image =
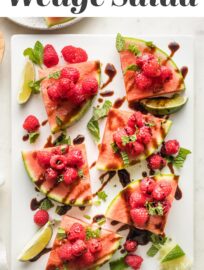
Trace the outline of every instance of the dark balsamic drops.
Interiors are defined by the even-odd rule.
[[[126,99],[125,95],[123,98],[119,98],[114,102],[113,107],[114,108],[118,109],[119,108],[122,106]]]
[[[108,97],[113,96],[114,92],[115,91],[103,91],[105,92],[101,92],[100,95],[100,96],[104,97]]]
[[[175,195],[175,199],[177,200],[181,200],[182,198],[182,192],[179,186],[177,186],[177,189]]]
[[[48,122],[47,118],[46,120],[44,120],[41,124],[41,126],[45,126]]]
[[[116,174],[116,172],[114,171],[109,171],[105,173],[100,176],[99,178],[102,184],[100,188],[93,194],[94,197],[97,196],[98,192],[102,191],[104,188],[109,182]]]
[[[29,134],[27,134],[23,136],[22,139],[24,141],[28,141],[29,137]]]
[[[127,236],[127,240],[134,240],[140,245],[145,245],[149,243],[150,241],[150,239],[151,233],[145,230],[140,230],[133,227],[131,227],[128,235]]]
[[[52,142],[52,136],[50,135],[47,139],[47,141],[45,145],[44,144],[44,148],[54,147],[52,146],[54,146]]]
[[[114,226],[118,225],[120,222],[113,220],[112,222],[111,220],[111,225]]]
[[[125,230],[127,230],[131,227],[127,224],[125,224],[123,225],[117,229],[117,232],[121,232]]]
[[[105,217],[102,213],[101,215],[97,215],[93,217],[93,223],[96,223],[103,219],[105,219]]]
[[[185,66],[181,68],[181,72],[184,79],[185,79],[188,73],[188,67]]]
[[[72,209],[72,206],[68,205],[62,205],[64,206],[59,206],[57,212],[57,214],[61,216],[65,215],[68,211]]]
[[[37,208],[38,210],[41,204],[46,198],[46,197],[38,201],[36,198],[33,198],[30,203],[30,209],[33,211],[37,210]]]
[[[130,177],[130,173],[125,169],[121,169],[123,170],[119,170],[118,173],[119,180],[122,186],[125,187],[129,184],[131,183]]]
[[[168,46],[171,52],[170,57],[173,57],[176,52],[180,49],[180,45],[176,42],[171,42]]]
[[[81,144],[85,141],[85,137],[82,135],[78,135],[73,141],[73,143],[74,145]]]
[[[105,88],[107,85],[113,81],[113,79],[117,73],[117,71],[113,64],[108,63],[105,68],[105,73],[108,77],[107,81],[101,86],[101,89]]]
[[[147,177],[148,173],[147,175],[147,172],[143,171],[145,172],[142,172],[142,176],[143,178]]]

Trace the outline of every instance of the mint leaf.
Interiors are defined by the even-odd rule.
[[[46,78],[43,78],[37,81],[30,81],[28,84],[28,85],[31,89],[33,94],[39,94],[40,92],[40,88],[41,82]]]
[[[148,249],[147,254],[149,257],[154,257],[158,252],[161,248],[161,246],[160,245],[152,244],[152,246]]]
[[[55,139],[54,143],[53,141],[54,146],[65,145],[71,145],[71,139],[69,135],[68,137],[65,133],[62,133]]]
[[[139,49],[138,49],[136,45],[132,44],[131,43],[128,47],[128,50],[131,52],[136,56],[142,55],[141,54],[141,53]]]
[[[57,239],[60,240],[66,239],[67,237],[66,231],[62,228],[59,227],[57,230]]]
[[[123,270],[127,268],[128,268],[128,266],[125,262],[125,257],[122,257],[114,261],[110,262],[110,270]]]
[[[154,257],[158,252],[161,248],[166,242],[168,238],[164,236],[158,235],[152,233],[151,237],[150,235],[150,240],[153,244],[152,245],[147,252],[147,255],[150,257]]]
[[[118,32],[116,39],[116,48],[118,51],[119,52],[123,51],[125,48],[125,40],[123,36],[119,33]]]
[[[45,198],[47,199],[43,200],[40,206],[40,209],[44,210],[48,210],[52,208],[53,206],[54,208],[54,205],[50,199],[49,198]]]
[[[147,41],[146,44],[146,46],[150,48],[151,49],[157,48],[156,47],[153,43],[152,41]]]
[[[137,72],[135,71],[140,71],[140,67],[138,65],[134,64],[133,64],[131,65],[130,65],[125,69],[123,73],[126,74],[127,71],[132,71]]]
[[[28,48],[24,50],[23,54],[24,56],[28,56],[29,58],[33,63],[38,65],[41,66],[43,61],[43,51],[44,49],[42,44],[38,41],[35,44],[33,50],[32,48]]]
[[[102,106],[101,108],[94,108],[93,111],[93,115],[91,119],[89,121],[87,125],[87,127],[92,136],[96,143],[100,141],[100,134],[99,123],[98,121],[103,118],[106,117],[109,111],[112,106],[112,103],[110,101],[106,100]]]
[[[105,217],[101,217],[98,221],[97,219],[97,224],[100,226],[104,224],[105,224],[106,220],[106,218]]]
[[[111,145],[113,152],[116,153],[120,150],[119,149],[115,142],[112,142]]]
[[[61,74],[61,71],[57,71],[51,74],[50,73],[48,77],[50,78],[59,79]]]
[[[131,142],[135,142],[137,138],[136,135],[133,135],[129,136],[122,136],[122,142],[123,146],[124,146],[129,143]]]
[[[35,143],[40,134],[39,132],[31,132],[33,133],[29,133],[29,138],[30,144],[31,144]]]
[[[99,238],[101,233],[101,231],[98,227],[96,230],[91,229],[93,228],[88,227],[86,230],[86,240],[89,240],[93,238]]]
[[[85,218],[89,220],[91,219],[91,216],[85,214],[84,217]]]
[[[159,201],[156,206],[154,202],[146,202],[146,204],[145,205],[148,211],[149,215],[155,216],[153,215],[163,216],[164,212],[163,211],[163,207],[161,203]]]
[[[174,166],[178,169],[182,168],[186,159],[189,154],[191,154],[191,151],[187,149],[183,148],[180,148],[178,155],[175,158],[174,157],[172,162]]]
[[[103,191],[101,191],[97,193],[98,198],[104,201],[106,201],[106,198],[109,196]]]
[[[120,152],[124,165],[127,166],[129,165],[129,159],[128,154],[124,151],[122,151]]]
[[[57,116],[56,117],[56,124],[60,127],[63,125],[63,121]]]
[[[81,178],[83,178],[84,174],[82,169],[79,169],[78,172],[78,176]]]

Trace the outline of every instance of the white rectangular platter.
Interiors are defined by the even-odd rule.
[[[108,85],[106,90],[114,90],[114,96],[105,99],[114,101],[119,97],[125,96],[125,91],[118,53],[115,48],[115,36],[85,35],[21,35],[12,37],[12,202],[11,243],[11,270],[28,270],[45,269],[48,254],[44,256],[34,263],[21,263],[17,261],[17,257],[26,243],[33,235],[37,229],[33,222],[33,213],[30,209],[30,203],[32,198],[40,198],[43,196],[36,192],[25,171],[21,157],[21,150],[42,148],[50,134],[50,130],[48,124],[40,129],[41,134],[39,139],[36,144],[32,145],[22,140],[24,132],[22,128],[22,124],[26,116],[30,114],[34,114],[42,121],[47,119],[41,96],[42,95],[34,95],[29,102],[22,106],[18,105],[17,98],[22,71],[25,61],[23,54],[24,49],[28,47],[32,47],[37,40],[41,41],[44,45],[49,43],[54,45],[59,54],[62,48],[66,45],[72,45],[83,48],[88,52],[89,60],[94,60],[99,59],[102,63],[102,81],[107,80],[104,71],[106,63],[113,63],[117,70],[117,74],[112,83]],[[192,150],[192,155],[190,155],[185,163],[184,168],[178,172],[181,176],[180,180],[180,184],[183,194],[182,200],[174,202],[166,229],[166,234],[174,239],[179,243],[189,256],[193,259],[193,249],[194,217],[193,210],[194,200],[193,196],[194,188],[193,158],[194,154],[193,148],[194,134],[194,86],[193,82],[194,62],[194,46],[193,39],[189,37],[170,36],[170,37],[144,37],[143,38],[147,40],[151,40],[159,47],[168,52],[168,44],[173,41],[179,42],[180,48],[173,58],[179,67],[187,66],[189,70],[186,80],[186,93],[189,98],[189,102],[185,108],[172,117],[173,125],[167,138],[179,140],[182,147]],[[77,135],[81,134],[85,136],[85,140],[88,156],[89,167],[97,159],[98,153],[98,149],[91,137],[86,128],[87,123],[92,115],[92,109],[90,109],[81,120],[72,127],[68,129],[67,133],[74,139]],[[73,207],[67,214],[86,220],[83,216],[86,214],[93,216],[97,214],[103,214],[113,197],[120,191],[122,187],[118,180],[117,174],[106,187],[105,191],[108,195],[107,201],[98,207],[94,206],[83,211]],[[139,246],[138,253],[142,255],[144,259],[142,270],[158,270],[158,261],[155,259],[151,259],[146,256],[146,251],[149,246],[145,247]],[[145,162],[133,167],[129,170],[131,174],[131,179],[138,179],[142,178],[142,173],[146,168]],[[99,176],[102,173],[93,168],[91,174],[92,191],[95,192],[100,186]],[[104,128],[105,120],[103,120],[100,127],[102,136]],[[121,109],[128,109],[126,101]],[[109,269],[108,263],[100,269]],[[59,216],[55,216],[53,210],[50,215],[59,219]],[[113,258],[121,256],[119,251]],[[97,97],[94,104],[98,105]],[[125,231],[121,233],[125,236]]]

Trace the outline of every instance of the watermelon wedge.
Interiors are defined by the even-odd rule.
[[[102,250],[95,255],[95,259],[93,263],[88,265],[84,265],[81,256],[77,257],[73,261],[67,262],[63,262],[60,258],[58,254],[59,247],[63,244],[69,242],[67,239],[61,240],[57,237],[56,238],[45,270],[53,270],[57,269],[62,270],[66,269],[73,270],[84,270],[93,269],[91,270],[97,269],[105,263],[110,260],[115,251],[117,251],[120,242],[121,236],[113,232],[107,230],[101,229],[100,235],[98,239],[101,241],[102,246]],[[94,230],[98,229],[98,226],[94,224],[88,224],[82,221],[75,218],[68,216],[63,216],[61,223],[59,227],[61,231],[64,230],[68,234],[70,229],[72,225],[76,223],[80,223],[85,229],[90,228]]]
[[[140,190],[140,186],[141,180],[136,180],[138,181],[135,181],[130,184],[117,195],[110,204],[106,212],[106,217],[126,224],[134,225],[131,219],[130,212],[130,207],[128,201],[128,199],[133,192],[138,191]],[[134,226],[140,229],[147,230],[156,234],[163,234],[167,220],[169,211],[168,212],[161,216],[157,215],[150,215],[148,221],[145,225],[146,226]],[[174,199],[175,193],[177,188],[179,177],[174,175],[168,174],[170,175],[164,175],[160,174],[162,175],[157,175],[150,177],[158,183],[162,181],[166,181],[170,183],[172,188],[170,195],[166,198],[166,200],[169,204],[171,208],[171,206]]]
[[[123,111],[116,109],[111,109],[109,112],[104,133],[102,142],[100,148],[98,160],[96,165],[99,170],[119,170],[124,168],[135,164],[145,159],[156,151],[161,144],[168,133],[172,123],[170,120],[163,119],[155,117],[151,115],[143,115],[143,116],[147,123],[155,123],[151,128],[152,136],[151,140],[145,147],[145,151],[134,159],[131,159],[129,165],[125,165],[122,158],[118,153],[114,153],[111,144],[113,141],[113,135],[118,129],[126,127],[129,117],[135,112],[131,111]]]
[[[50,125],[51,131],[53,134],[60,131],[65,129],[70,126],[81,118],[92,104],[93,98],[87,99],[82,105],[78,106],[75,105],[68,100],[59,102],[52,101],[49,97],[47,93],[48,87],[56,80],[53,78],[49,78],[49,75],[61,70],[64,67],[55,67],[55,68],[39,70],[39,78],[47,78],[42,81],[41,85],[41,89],[45,108],[47,113],[48,119]],[[77,84],[80,84],[82,80],[88,77],[93,77],[97,79],[99,86],[100,84],[100,75],[101,71],[100,66],[100,61],[92,61],[76,64],[71,64],[66,66],[73,67],[77,68],[80,73],[80,77]]]
[[[74,17],[46,17],[44,18],[46,23],[48,27],[51,27],[57,25],[62,24],[66,22],[70,21],[74,19]]]
[[[133,103],[138,101],[142,99],[163,96],[171,95],[175,93],[179,93],[185,89],[184,79],[179,69],[175,63],[170,56],[150,42],[134,38],[124,37],[118,34],[116,44],[116,46],[120,54],[121,65],[123,73],[124,80],[126,91],[127,99],[129,103]],[[136,61],[137,57],[144,54],[151,54],[155,56],[162,65],[170,69],[173,76],[171,80],[163,84],[163,86],[158,89],[153,88],[149,87],[148,89],[139,89],[135,82],[135,71],[133,67],[136,65]]]
[[[83,173],[83,177],[78,179],[73,183],[69,185],[65,184],[64,181],[52,181],[45,179],[45,170],[47,170],[40,165],[37,159],[38,152],[51,152],[58,151],[60,147],[45,148],[41,150],[27,151],[22,152],[22,156],[26,171],[31,180],[39,190],[49,198],[66,205],[82,206],[83,205],[90,205],[92,201],[92,195],[91,188],[89,171],[87,162],[85,144],[80,144],[82,145],[69,146],[69,151],[76,150],[76,149],[81,151],[83,156],[84,162],[82,167],[80,168]],[[61,150],[62,149],[67,146],[61,146]],[[65,157],[69,154],[64,154]]]

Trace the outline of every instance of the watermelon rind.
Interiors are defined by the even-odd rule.
[[[132,224],[129,212],[129,207],[126,202],[123,195],[127,190],[131,190],[134,191],[139,185],[142,180],[143,179],[139,179],[132,182],[128,185],[121,191],[119,193],[112,201],[109,205],[106,211],[105,216],[110,219],[115,220],[119,222],[131,225],[134,225]],[[177,188],[179,178],[180,177],[172,174],[158,174],[154,176],[150,176],[155,179],[154,180],[158,182],[158,181],[167,180],[172,182],[174,188],[173,188],[172,192],[169,196],[171,203],[173,202],[175,193]],[[153,228],[151,222],[148,225],[148,227],[140,228],[137,229],[144,229],[152,232],[158,234],[162,234],[164,231],[168,215],[165,215],[167,216],[161,218],[163,218],[163,224],[161,228]],[[150,219],[150,221],[152,217],[151,215]]]
[[[46,23],[48,27],[51,27],[57,25],[62,24],[66,22],[68,22],[74,19],[74,17],[44,17]]]

